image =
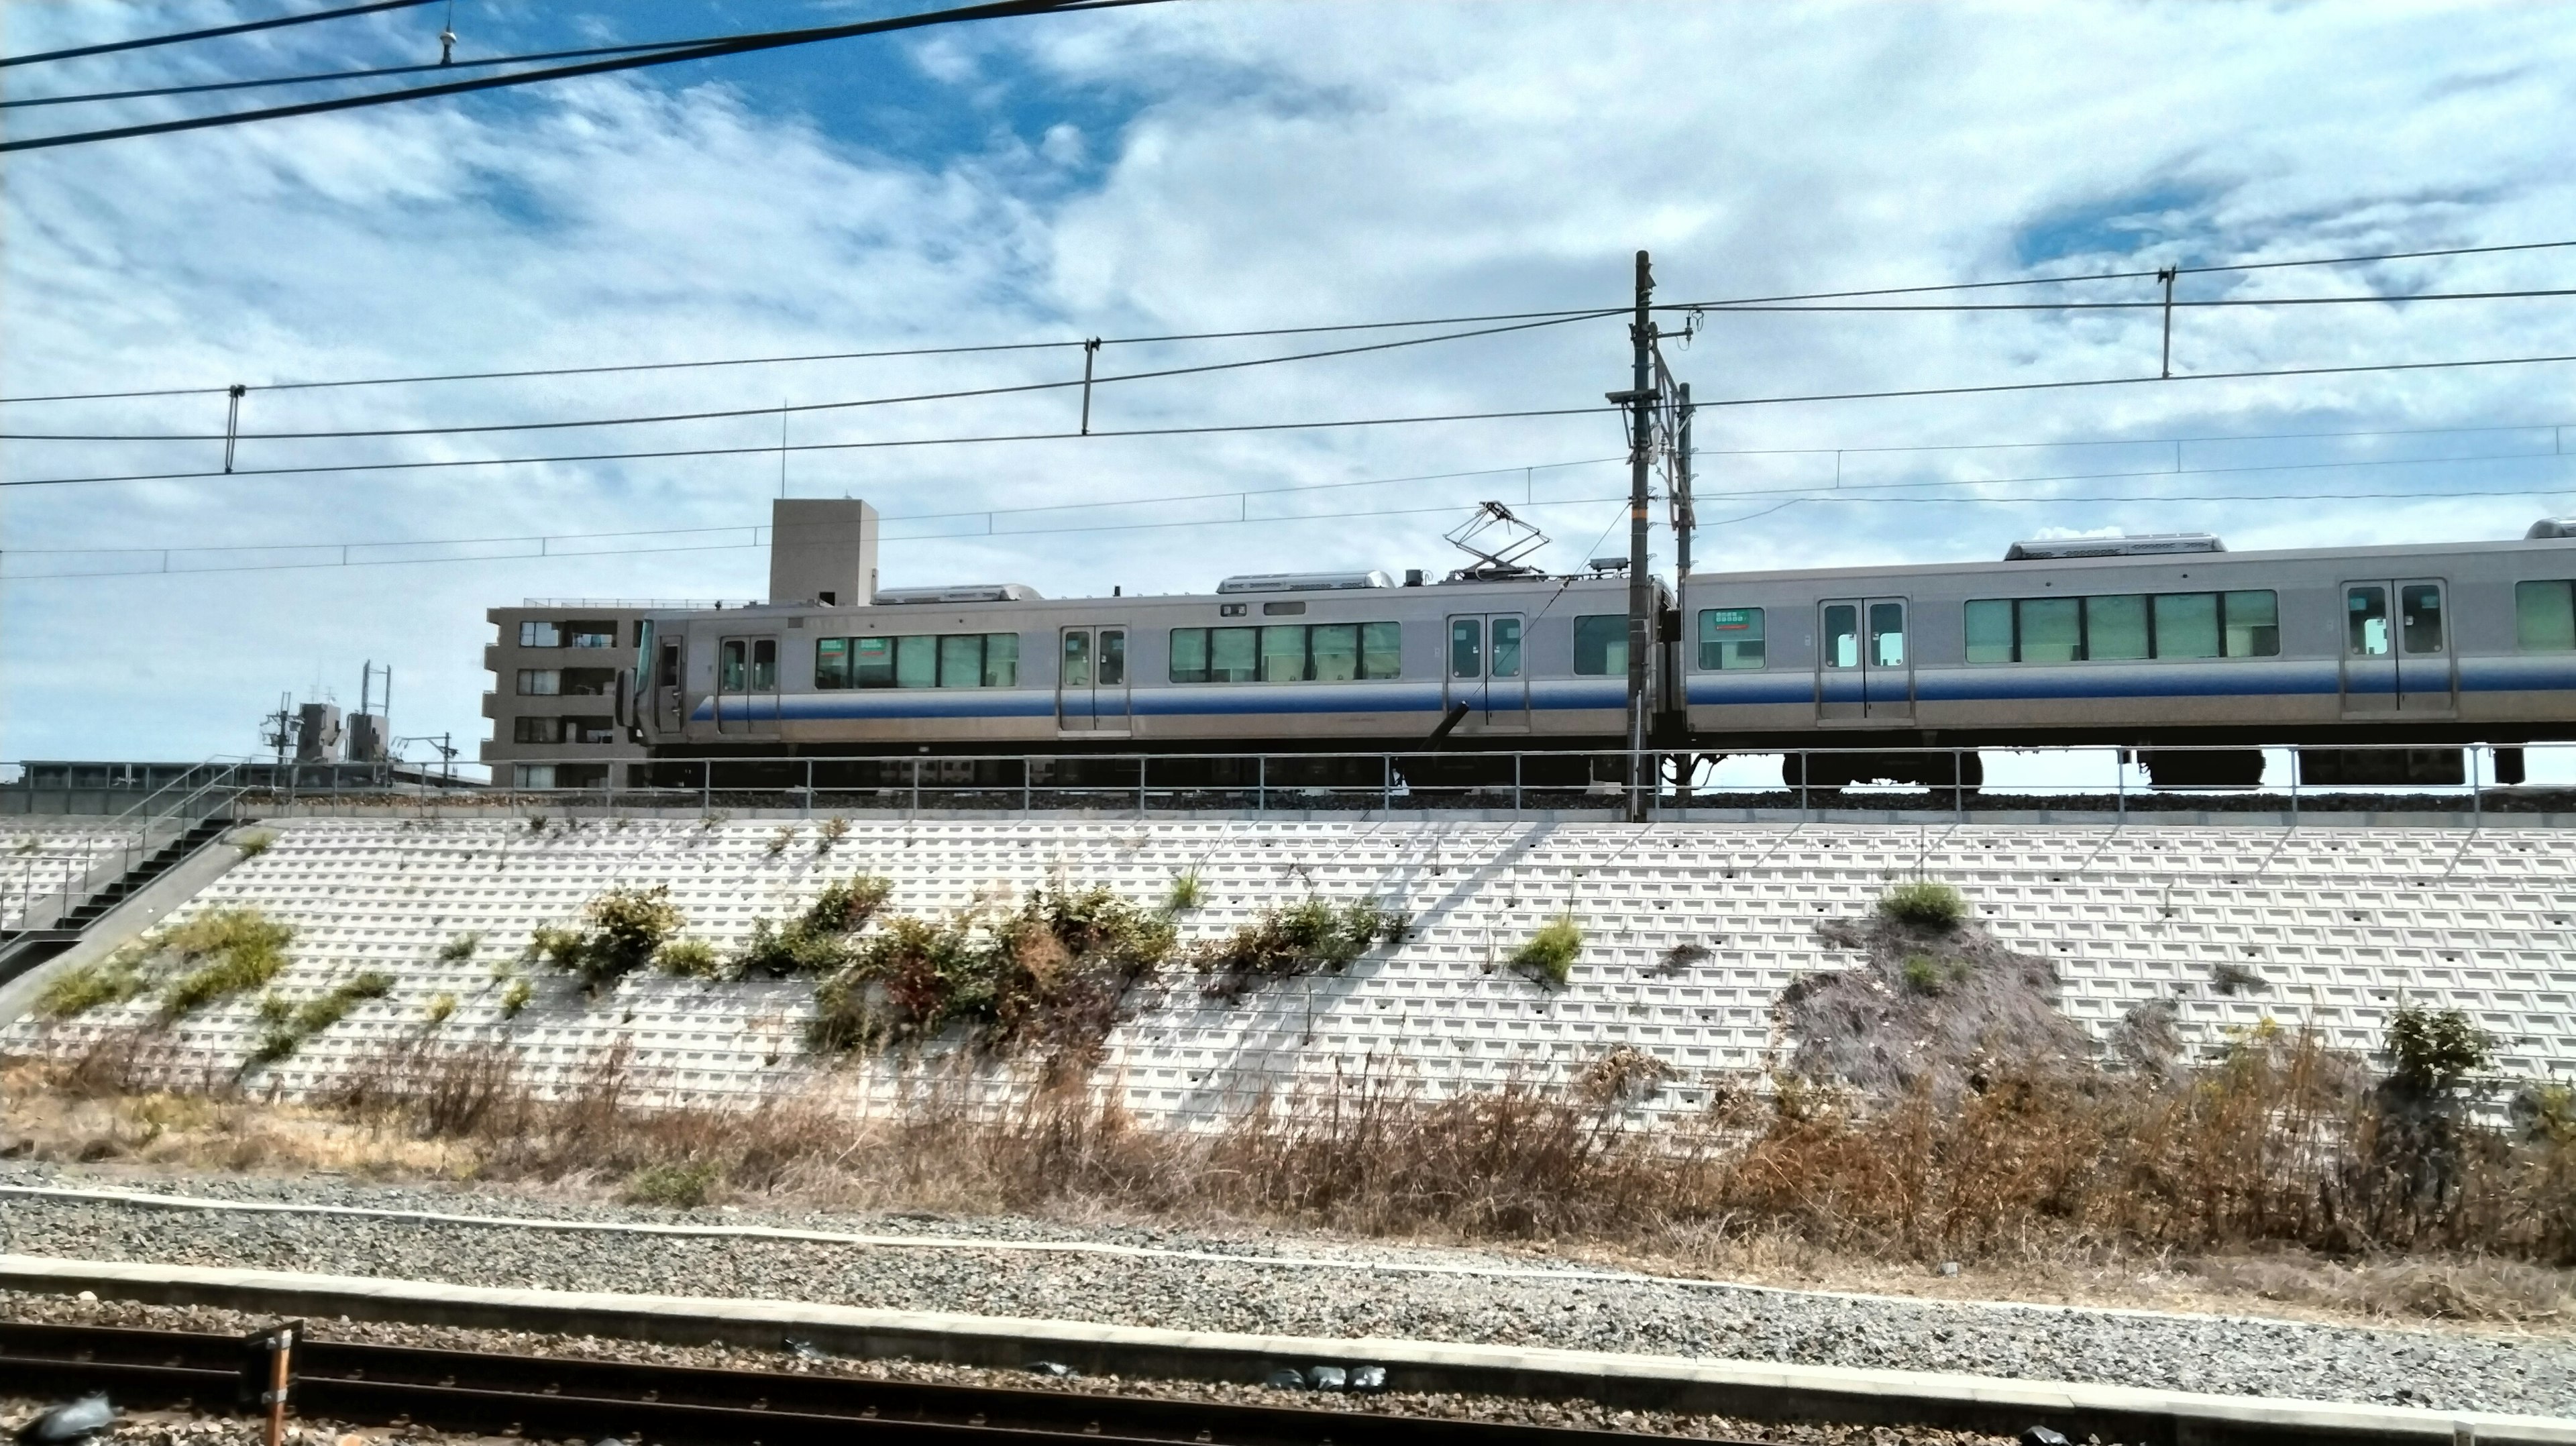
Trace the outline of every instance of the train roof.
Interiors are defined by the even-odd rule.
[[[1712,567],[1695,570],[1690,580],[1693,587],[1718,581],[1743,582],[1833,578],[1867,578],[1911,576],[2006,575],[2019,571],[2074,568],[2109,571],[2130,568],[2161,568],[2180,563],[2237,564],[2318,560],[2510,554],[2538,547],[2566,547],[2576,542],[2576,522],[2565,533],[2547,532],[2536,526],[2526,538],[2266,550],[2249,552],[2228,551],[2222,547],[2163,547],[2111,556],[2099,545],[2116,539],[2065,539],[2070,543],[2095,542],[2096,550],[2069,549],[2069,555],[2027,552],[1997,560],[1744,570]],[[2016,544],[2016,552],[2032,544]]]

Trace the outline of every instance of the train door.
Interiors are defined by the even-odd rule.
[[[1126,627],[1065,627],[1059,654],[1057,699],[1059,731],[1123,736],[1131,730]]]
[[[1891,725],[1909,724],[1914,720],[1913,683],[1905,599],[1848,599],[1823,601],[1819,606],[1818,718],[1822,722]]]
[[[2456,707],[2456,677],[2443,582],[2435,579],[2349,581],[2345,586],[2345,636],[2341,680],[2342,710],[2346,716],[2435,715],[2451,713]]]
[[[664,637],[658,643],[658,653],[651,664],[656,670],[650,681],[649,694],[652,702],[654,726],[667,736],[681,729],[685,681],[682,669],[683,643],[680,638]]]
[[[1461,725],[1474,732],[1528,732],[1531,725],[1524,643],[1525,620],[1522,614],[1455,615],[1448,619],[1448,661],[1444,710],[1463,702],[1471,710]]]
[[[744,736],[775,736],[778,722],[778,641],[775,636],[724,637],[719,641],[714,709],[719,734]]]

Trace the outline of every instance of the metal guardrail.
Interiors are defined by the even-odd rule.
[[[42,895],[29,895],[13,928],[21,930],[48,928],[96,893],[185,835],[196,823],[229,810],[246,792],[241,776],[244,763],[212,758],[159,785],[125,809],[108,817],[108,824],[124,834],[115,848],[92,853],[90,866],[77,878],[66,877],[61,886]]]
[[[2263,754],[2265,782],[2252,786],[2153,787],[2133,750],[2108,746],[2036,750],[1817,748],[1722,756],[1699,751],[1317,752],[1290,754],[1037,753],[654,760],[567,753],[554,766],[597,768],[599,781],[573,787],[446,790],[407,785],[352,787],[341,777],[249,789],[253,802],[305,808],[364,798],[468,812],[785,810],[803,815],[848,811],[965,811],[1039,814],[1072,809],[1140,814],[1162,811],[1349,812],[1466,809],[1491,812],[1627,811],[1630,760],[1657,781],[1644,801],[1648,815],[1807,817],[1855,811],[1962,820],[2000,810],[2039,810],[2123,819],[2184,811],[2288,815],[2389,811],[2463,815],[2474,824],[2491,812],[2576,814],[2576,743],[2513,746],[2531,785],[2498,783],[2501,748],[2478,745],[2442,749],[2464,764],[2457,783],[2303,783],[2295,745],[2154,748],[2160,762],[2195,753]],[[1819,780],[1850,771],[1852,760],[1871,760],[1947,781],[1908,785],[1781,782],[1784,762],[1792,779]],[[2305,745],[2341,757],[2425,754],[2409,745]]]

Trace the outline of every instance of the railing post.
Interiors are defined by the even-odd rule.
[[[2119,749],[2113,749],[2113,755],[2117,801],[2115,806],[2118,825],[2125,826],[2125,796],[2126,764]]]
[[[2291,825],[2295,828],[2299,821],[2300,756],[2295,746],[2289,751],[2290,779]]]
[[[1027,817],[1033,813],[1033,787],[1034,757],[1023,756],[1021,760],[1023,780],[1023,818]]]
[[[2481,762],[2482,755],[2487,751],[2488,745],[2472,745],[2467,751],[2470,784],[2472,792],[2472,831],[2482,828],[2482,795]]]
[[[1513,769],[1513,808],[1516,814],[1524,809],[1523,788],[1525,753],[1516,750],[1512,755]]]
[[[1140,754],[1137,758],[1139,772],[1138,799],[1139,817],[1144,819],[1148,810],[1148,757]]]
[[[801,816],[808,819],[812,816],[814,797],[814,761],[809,757],[805,762],[805,778]]]
[[[920,807],[920,759],[917,755],[910,760],[910,813],[917,815]]]
[[[1811,758],[1806,750],[1799,750],[1792,755],[1796,762],[1797,770],[1800,823],[1808,821],[1810,809]]]
[[[1953,775],[1954,809],[1957,823],[1964,824],[1966,820],[1964,801],[1964,756],[1962,750],[1953,750]]]
[[[1266,763],[1267,755],[1256,755],[1256,813],[1266,812]]]

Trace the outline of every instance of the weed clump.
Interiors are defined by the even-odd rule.
[[[2386,1047],[2392,1062],[2389,1083],[2406,1093],[2425,1098],[2447,1092],[2467,1077],[2493,1065],[2493,1041],[2460,1010],[2430,1010],[2411,1004],[2402,1004],[2393,1012],[2386,1029]]]
[[[533,990],[530,981],[524,977],[514,977],[502,993],[500,1004],[504,1019],[513,1019],[525,1008],[532,998]]]
[[[1338,972],[1378,945],[1399,942],[1409,930],[1409,921],[1372,900],[1358,900],[1340,906],[1312,897],[1286,909],[1266,910],[1259,919],[1225,939],[1200,947],[1194,964],[1208,978],[1203,993],[1233,1003],[1270,982],[1322,972]]]
[[[212,909],[158,934],[156,953],[175,957],[181,966],[191,966],[163,989],[161,1014],[164,1022],[176,1020],[206,1005],[267,984],[286,966],[285,947],[295,937],[293,927],[271,920],[254,907]]]
[[[321,994],[294,1006],[274,994],[263,999],[259,1014],[266,1028],[250,1056],[247,1067],[274,1063],[293,1055],[306,1041],[340,1022],[359,1002],[385,997],[393,986],[390,976],[369,970],[332,986]]]
[[[1953,959],[1946,960],[1926,953],[1907,956],[1901,968],[1901,977],[1907,988],[1919,994],[1938,995],[1955,985],[1966,982],[1973,970],[1967,960]]]
[[[445,963],[462,963],[470,960],[480,945],[483,936],[477,931],[454,935],[439,948],[437,955],[438,961]]]
[[[123,1003],[147,991],[152,980],[140,969],[140,959],[122,953],[64,972],[48,982],[35,1001],[36,1012],[49,1019],[67,1019],[104,1005]]]
[[[582,929],[540,927],[531,937],[524,957],[574,974],[593,997],[614,986],[621,977],[650,963],[657,952],[685,926],[685,916],[669,899],[666,885],[649,889],[615,888],[593,900],[584,909]]]
[[[1571,967],[1582,947],[1583,934],[1569,912],[1544,926],[1514,951],[1505,962],[1512,970],[1544,985],[1562,988],[1568,983]]]
[[[687,977],[707,979],[720,979],[726,977],[721,957],[710,942],[694,938],[679,938],[663,944],[654,955],[654,966],[662,972]]]
[[[997,917],[971,910],[941,921],[898,915],[856,949],[847,965],[817,986],[818,1013],[808,1032],[814,1047],[832,1052],[933,1037],[963,1027],[977,1047],[998,1052],[1043,1048],[1059,1066],[1094,1064],[1131,988],[1152,976],[1174,951],[1176,934],[1169,920],[1136,908],[1102,888],[1076,893],[1049,889],[1032,893],[1019,907]]]
[[[628,1203],[679,1209],[694,1209],[704,1206],[722,1174],[720,1167],[712,1161],[668,1162],[647,1166],[631,1176],[623,1193]]]
[[[766,918],[755,921],[751,939],[719,968],[711,966],[701,977],[734,980],[755,977],[777,978],[827,976],[845,970],[858,955],[857,934],[880,913],[893,888],[889,879],[863,874],[826,886],[805,911],[782,926]]]
[[[1172,881],[1164,906],[1165,913],[1175,915],[1196,910],[1203,904],[1203,887],[1199,873],[1194,869],[1178,874]]]
[[[243,834],[234,842],[244,860],[258,857],[268,851],[276,842],[277,836],[273,831],[255,830]]]
[[[1879,912],[1891,920],[1925,929],[1946,931],[1957,927],[1967,916],[1967,902],[1955,886],[1935,880],[1915,880],[1900,884],[1889,890],[1878,903]]]

